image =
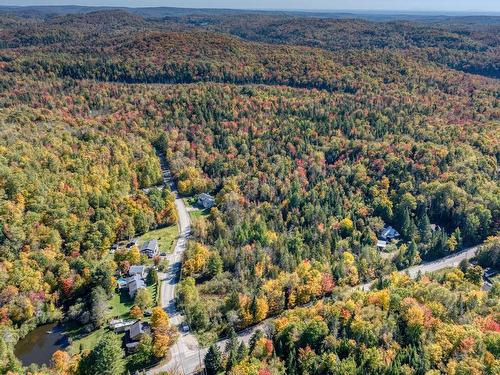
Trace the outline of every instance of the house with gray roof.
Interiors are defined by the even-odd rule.
[[[139,275],[141,279],[142,278],[146,277],[147,273],[146,268],[144,265],[133,265],[131,266],[130,267],[128,273],[131,277],[137,275]]]
[[[143,289],[147,287],[146,286],[144,280],[138,275],[134,275],[128,279],[128,283],[127,285],[130,297],[133,298],[136,294],[139,289]]]
[[[129,336],[130,340],[135,341],[140,341],[142,337],[148,333],[149,333],[149,326],[144,322],[138,321],[129,327]]]
[[[152,258],[159,253],[159,248],[158,241],[155,239],[151,239],[153,240],[146,241],[142,246],[140,250],[140,251],[145,254],[150,258]]]
[[[382,251],[383,250],[386,248],[387,244],[387,242],[383,240],[377,240],[377,246],[378,250]]]
[[[210,195],[206,193],[203,193],[198,196],[197,205],[205,209],[207,209],[212,208],[215,204],[215,198]]]
[[[382,240],[387,241],[391,241],[399,237],[401,235],[391,226],[389,226],[384,228],[380,236]]]

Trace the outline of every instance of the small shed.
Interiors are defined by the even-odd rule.
[[[378,240],[377,243],[377,249],[381,251],[382,251],[386,248],[387,244],[387,241],[382,240]]]

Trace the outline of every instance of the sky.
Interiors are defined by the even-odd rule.
[[[391,11],[434,11],[461,12],[465,11],[478,12],[500,12],[500,0],[0,0],[0,5],[93,5],[142,7],[153,6],[166,6],[200,8],[224,8],[247,9],[278,9],[323,10],[367,10],[376,11],[380,10]]]

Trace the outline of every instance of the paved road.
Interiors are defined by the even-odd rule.
[[[420,271],[421,275],[422,274],[436,271],[445,268],[450,267],[454,267],[458,266],[461,261],[465,259],[469,259],[473,258],[479,246],[474,247],[468,248],[443,258],[430,262],[411,267],[406,270],[411,278],[416,278]]]
[[[405,269],[399,272],[406,272],[412,279],[417,277],[419,273],[423,274],[440,270],[445,268],[458,266],[461,261],[465,259],[469,259],[473,258],[478,247],[479,246],[475,246],[460,251],[456,253],[440,259],[430,262],[425,263]],[[373,283],[374,282],[368,282],[357,287],[367,291],[368,291]]]
[[[191,229],[189,212],[180,196],[172,178],[165,159],[160,156],[161,167],[163,175],[163,186],[168,185],[176,197],[175,202],[178,218],[179,235],[173,252],[166,257],[169,263],[169,267],[166,273],[159,275],[162,279],[161,292],[161,305],[169,315],[171,323],[175,325],[179,328],[180,335],[178,341],[171,349],[172,360],[165,365],[148,370],[146,374],[155,374],[169,370],[177,370],[183,374],[189,374],[193,372],[203,360],[205,353],[199,352],[199,346],[196,337],[190,333],[182,333],[180,327],[185,318],[177,309],[175,301],[175,289],[179,281],[183,254],[186,249]]]

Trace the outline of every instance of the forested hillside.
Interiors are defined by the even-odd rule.
[[[124,268],[123,258],[108,255],[112,244],[176,222],[170,190],[145,189],[163,181],[158,154],[164,154],[181,195],[190,198],[204,192],[214,195],[216,206],[192,217],[193,233],[185,255],[177,298],[189,324],[203,344],[276,316],[273,334],[255,339],[250,350],[231,348],[220,363],[220,371],[233,374],[435,374],[498,373],[500,326],[497,283],[490,292],[481,291],[482,268],[497,268],[498,238],[500,222],[499,147],[500,122],[497,24],[454,23],[448,30],[415,22],[380,22],[249,15],[148,19],[122,11],[42,17],[0,16],[0,373],[25,371],[12,353],[14,343],[37,325],[62,318],[81,322],[85,310],[98,311],[103,302],[94,297],[101,292],[108,301],[116,288],[115,270]],[[478,264],[411,281],[394,272],[425,261],[436,260],[487,240]],[[83,374],[92,354],[82,350],[67,357],[72,366],[35,369],[41,373]],[[383,228],[392,225],[401,235],[382,252],[376,245]],[[350,288],[374,280],[380,280],[371,292],[352,292]],[[90,327],[97,330],[104,323],[91,321]],[[328,300],[301,308],[324,297]]]

